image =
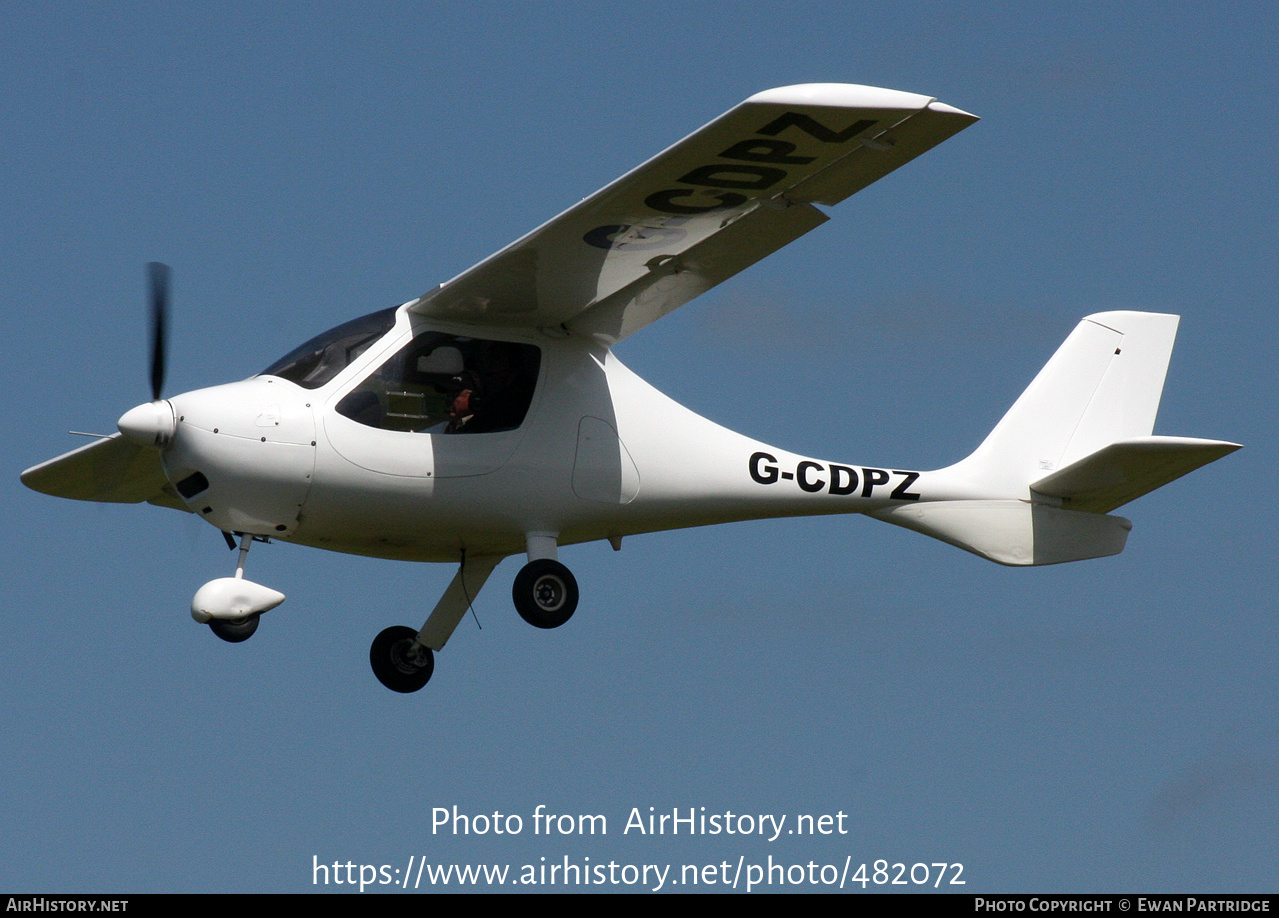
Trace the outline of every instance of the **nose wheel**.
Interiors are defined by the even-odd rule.
[[[255,614],[237,619],[211,619],[208,623],[213,633],[224,641],[232,643],[237,643],[245,641],[252,637],[258,627],[260,619],[260,614]]]
[[[516,577],[513,586],[513,601],[519,615],[528,623],[538,628],[549,629],[561,626],[571,618],[577,606],[579,595],[576,580],[568,568],[556,560],[542,558],[530,562],[522,568]]]
[[[267,539],[246,533],[241,535],[235,576],[216,579],[205,584],[196,592],[191,605],[191,615],[196,622],[208,625],[216,636],[229,643],[238,643],[248,640],[257,631],[261,613],[271,610],[284,601],[284,594],[244,578],[244,569],[248,553],[253,541]],[[228,544],[235,545],[228,533]]]
[[[417,641],[418,631],[404,626],[392,626],[382,631],[374,640],[370,649],[370,662],[376,678],[387,688],[400,693],[416,692],[425,686],[433,673],[434,663],[432,650]]]

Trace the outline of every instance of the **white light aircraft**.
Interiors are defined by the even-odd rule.
[[[558,546],[605,539],[617,550],[626,536],[677,528],[792,515],[862,513],[945,541],[1003,565],[1041,565],[1113,555],[1123,550],[1131,524],[1110,511],[1238,448],[1227,442],[1151,435],[1179,317],[1135,312],[1107,312],[1084,319],[972,456],[935,472],[808,459],[731,432],[669,400],[621,365],[609,347],[826,221],[821,205],[833,205],[973,123],[977,118],[927,96],[855,85],[809,84],[763,91],[467,271],[399,307],[355,319],[311,340],[250,379],[162,399],[169,270],[152,265],[152,401],[126,411],[112,435],[27,470],[21,480],[36,491],[78,500],[150,503],[193,513],[220,530],[239,552],[235,575],[207,582],[193,597],[192,616],[229,642],[246,640],[284,595],[243,577],[251,543],[273,539],[372,557],[456,563],[458,572],[421,628],[390,627],[375,638],[369,655],[378,680],[399,693],[419,690],[431,677],[435,659],[496,565],[508,555],[528,555],[512,587],[517,612],[536,628],[554,628],[568,621],[579,601],[575,578],[557,558]]]

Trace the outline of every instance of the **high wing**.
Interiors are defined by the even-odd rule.
[[[922,95],[850,84],[804,84],[761,92],[502,250],[412,302],[411,311],[422,316],[486,325],[543,327],[563,325],[611,344],[628,336],[829,219],[814,204],[834,205],[976,121],[976,117]]]
[[[25,485],[39,492],[69,499],[104,502],[139,503],[145,501],[155,505],[191,512],[179,498],[165,476],[158,450],[137,445],[117,433],[46,461],[23,472],[20,478]]]

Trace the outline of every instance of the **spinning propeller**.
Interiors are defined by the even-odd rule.
[[[162,448],[170,443],[176,429],[176,420],[172,404],[161,398],[167,363],[167,333],[171,269],[163,263],[153,262],[148,264],[148,274],[150,301],[150,333],[152,401],[132,408],[119,419],[117,426],[123,436],[138,445]]]
[[[169,293],[171,270],[168,265],[156,261],[147,264],[151,307],[150,314],[151,380],[153,401],[160,400],[166,370]]]

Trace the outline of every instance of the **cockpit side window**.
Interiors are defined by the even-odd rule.
[[[345,323],[314,338],[292,351],[259,374],[280,377],[307,389],[317,389],[331,380],[370,346],[394,326],[397,307],[392,307]]]
[[[533,345],[456,336],[440,332],[428,332],[415,338],[339,402],[337,412],[369,427],[412,432],[443,433],[480,433],[513,430],[520,426],[530,406],[540,367],[540,349]]]

